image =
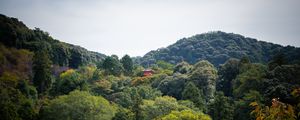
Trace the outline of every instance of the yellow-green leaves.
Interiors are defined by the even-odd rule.
[[[60,96],[57,98],[50,101],[49,105],[44,108],[43,113],[43,119],[48,120],[59,120],[63,119],[80,120],[107,120],[112,119],[117,109],[104,98],[100,96],[94,96],[87,92],[77,91],[77,90],[72,92],[68,95],[64,95]]]

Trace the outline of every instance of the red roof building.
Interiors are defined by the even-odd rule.
[[[143,76],[150,76],[155,72],[151,69],[145,69],[143,72]]]

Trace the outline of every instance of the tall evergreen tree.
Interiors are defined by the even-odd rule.
[[[216,86],[218,91],[223,91],[225,96],[232,96],[233,89],[232,82],[236,77],[239,73],[239,60],[237,59],[232,58],[228,60],[223,64],[221,65],[218,72],[219,76],[219,77],[217,81],[217,86]]]
[[[49,58],[48,52],[44,49],[41,50],[36,52],[33,59],[33,70],[34,74],[33,81],[34,85],[37,87],[37,91],[40,93],[44,93],[45,92],[50,88],[52,84],[51,73],[51,62]]]
[[[107,74],[116,75],[114,76],[119,76],[121,75],[123,71],[123,67],[119,60],[118,59],[116,55],[113,55],[110,57],[105,58],[105,59],[102,64],[102,66],[104,69],[106,73]]]
[[[275,54],[277,55],[273,56],[272,60],[268,63],[268,67],[270,71],[274,69],[278,66],[280,66],[286,64],[286,61],[283,53],[278,53],[280,54]]]
[[[209,105],[209,113],[211,117],[215,120],[233,120],[234,111],[233,102],[229,97],[224,96],[223,92],[217,92],[215,98],[215,99],[211,105]]]
[[[129,55],[124,55],[126,56],[122,57],[121,62],[123,66],[124,70],[124,74],[127,75],[131,75],[132,74],[133,66],[133,62]]]
[[[199,90],[193,82],[188,82],[185,86],[185,87],[182,93],[182,99],[187,100],[189,100],[193,102],[196,106],[197,107],[201,110],[205,112],[206,110],[205,104],[205,100],[203,98],[203,94],[202,90]]]
[[[190,71],[192,68],[192,66],[188,63],[184,61],[180,63],[178,63],[174,68],[174,72],[173,70],[174,73],[179,72],[177,73],[185,74],[189,72],[190,72]]]
[[[203,60],[198,62],[197,62],[194,66],[191,73],[190,72],[190,77],[189,79],[194,82],[197,87],[203,89],[204,96],[206,96],[206,102],[212,102],[214,98],[214,94],[216,90],[216,81],[217,77],[218,77],[216,68],[209,62],[205,60]]]
[[[140,106],[142,103],[142,99],[138,92],[138,91],[135,87],[132,92],[131,97],[135,99],[133,99],[134,105],[132,106],[132,110],[135,116],[135,120],[142,120],[142,115]]]

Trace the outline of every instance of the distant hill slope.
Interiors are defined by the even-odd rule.
[[[283,53],[289,62],[295,62],[300,59],[300,49],[295,47],[289,46],[284,47],[280,45],[257,40],[255,39],[245,37],[241,35],[231,33],[227,33],[219,31],[213,32],[205,33],[193,36],[188,38],[184,38],[171,45],[166,48],[162,48],[157,50],[151,51],[146,54],[139,60],[141,64],[146,65],[151,64],[158,60],[163,60],[174,64],[182,61],[186,61],[190,63],[194,63],[200,60],[208,60],[216,66],[224,63],[227,59],[232,58],[240,58],[246,55],[249,57],[252,62],[262,62],[264,63],[268,61],[275,55],[279,53]]]
[[[89,51],[82,47],[62,42],[59,41],[52,38],[48,33],[43,31],[38,28],[37,28],[33,30],[29,29],[27,26],[17,19],[15,18],[6,17],[5,15],[0,15],[0,42],[6,46],[21,49],[27,49],[31,51],[36,51],[40,49],[42,47],[48,49],[49,53],[50,56],[53,63],[56,64],[63,66],[69,66],[75,68],[76,68],[81,65],[84,64],[91,62],[97,62],[101,60],[105,57],[105,55],[100,53]]]

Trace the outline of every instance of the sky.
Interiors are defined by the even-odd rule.
[[[0,13],[8,16],[17,18],[25,23],[28,27],[32,29],[36,27],[48,32],[54,38],[69,43],[81,46],[89,50],[99,52],[108,55],[114,54],[121,56],[128,54],[131,56],[142,56],[151,50],[155,50],[159,48],[166,47],[171,44],[182,38],[211,31],[222,31],[230,33],[235,33],[260,40],[284,45],[300,46],[300,0],[0,0]]]

